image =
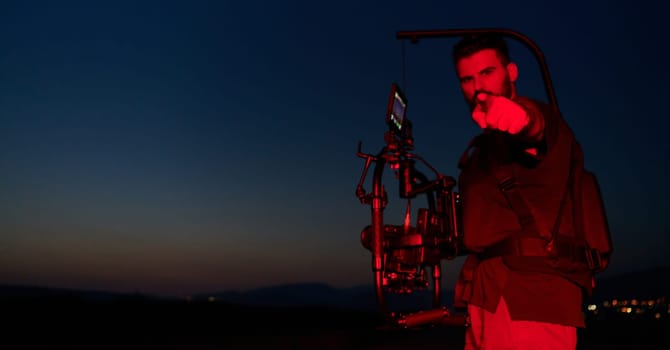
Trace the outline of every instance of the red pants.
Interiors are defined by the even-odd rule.
[[[496,311],[492,313],[476,306],[469,305],[468,309],[470,320],[470,325],[466,331],[465,350],[506,350],[510,349],[520,350],[524,349],[543,350],[575,350],[577,341],[576,327],[541,322],[527,321],[511,321],[505,300],[501,298]]]

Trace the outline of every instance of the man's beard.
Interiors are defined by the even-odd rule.
[[[480,90],[476,90],[471,99],[469,100],[465,99],[472,112],[475,109],[478,103],[477,96],[481,93],[488,94],[486,95],[502,96],[506,98],[511,98],[512,92],[512,83],[509,77],[510,76],[506,76],[504,81],[502,85],[501,92],[497,94],[485,89]]]

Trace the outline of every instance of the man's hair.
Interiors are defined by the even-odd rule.
[[[511,61],[507,44],[502,35],[495,33],[485,33],[483,34],[476,34],[463,37],[460,41],[455,44],[453,48],[453,62],[455,65],[462,59],[470,56],[484,49],[494,49],[504,65],[506,65]]]

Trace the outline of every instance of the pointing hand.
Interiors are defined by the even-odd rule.
[[[476,97],[476,106],[472,114],[472,118],[481,128],[485,128],[507,132],[511,134],[517,134],[530,123],[530,118],[527,112],[521,106],[509,99],[502,96],[498,96],[480,92]]]

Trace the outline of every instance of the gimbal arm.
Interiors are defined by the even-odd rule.
[[[386,164],[387,164],[385,155],[388,151],[387,147],[382,148],[377,156],[361,152],[361,141],[358,145],[357,156],[366,160],[363,172],[356,190],[356,194],[362,204],[367,204],[371,205],[372,237],[370,247],[372,254],[372,268],[374,276],[375,290],[380,309],[382,315],[387,315],[388,311],[381,286],[383,285],[384,255],[384,243],[383,239],[384,227],[383,214],[386,204],[386,195],[382,183],[383,172]],[[372,186],[372,193],[366,193],[363,184],[367,176],[367,173],[373,162],[374,164]]]

